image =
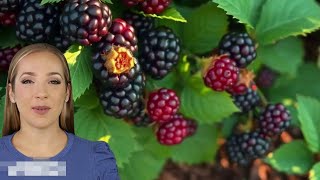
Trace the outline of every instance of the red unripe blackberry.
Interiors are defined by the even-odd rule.
[[[223,91],[227,89],[235,83],[237,82],[239,73],[239,69],[236,66],[235,62],[226,55],[222,55],[222,56],[215,57],[209,62],[208,67],[204,68],[204,74],[203,78],[205,85],[211,88],[216,91]]]
[[[99,79],[104,87],[108,87],[116,89],[117,88],[122,88],[126,86],[141,72],[140,65],[129,50],[123,47],[114,46],[110,51],[106,52],[102,51],[98,51],[93,54],[92,61],[93,72],[96,78]]]
[[[165,145],[173,145],[181,143],[185,138],[188,134],[188,122],[183,117],[179,116],[174,116],[171,120],[162,124],[161,124],[156,133],[158,142]]]
[[[146,0],[122,0],[122,3],[126,6],[130,8],[131,7],[135,6],[144,1]]]
[[[246,69],[240,69],[240,71],[238,81],[227,89],[228,92],[233,95],[237,95],[244,94],[247,90],[247,88],[254,88],[255,91],[256,89],[255,84],[253,80],[255,76],[253,72]]]
[[[100,51],[109,51],[113,45],[118,46],[126,47],[128,49],[133,53],[137,50],[138,46],[137,45],[137,39],[136,37],[134,28],[129,24],[125,21],[119,18],[117,18],[112,21],[112,24],[107,35],[102,38],[100,42],[95,45]]]
[[[66,3],[60,16],[60,23],[61,29],[66,38],[68,38],[71,43],[77,42],[83,45],[89,45],[96,42],[100,41],[103,36],[107,35],[109,27],[111,26],[112,20],[112,16],[111,11],[107,5],[98,0],[71,0]]]
[[[136,13],[130,11],[126,11],[123,16],[123,19],[128,23],[134,27],[136,35],[138,38],[139,39],[142,37],[145,32],[154,28],[155,24],[154,18],[145,16],[140,14],[136,14]]]
[[[159,14],[163,12],[170,4],[172,0],[145,0],[139,5],[141,5],[141,9],[147,14]]]
[[[13,57],[21,48],[21,47],[22,46],[18,45],[12,48],[8,48],[0,49],[0,71],[7,72],[9,68],[9,66],[11,62]]]
[[[243,68],[250,64],[256,57],[256,51],[255,44],[254,42],[246,32],[230,32],[223,36],[219,43],[219,51],[220,55],[225,54],[229,55],[231,59],[234,59],[236,63],[239,68]]]
[[[16,21],[16,36],[20,39],[27,42],[32,43],[44,42],[48,42],[52,39],[55,32],[57,31],[59,14],[59,8],[57,5],[48,3],[41,6],[41,0],[25,0],[18,15]]]
[[[166,122],[171,120],[173,116],[177,113],[180,105],[180,101],[174,90],[163,88],[162,88],[158,90],[150,93],[147,102],[147,110],[150,118],[154,121],[161,123]]]
[[[236,105],[241,111],[241,112],[245,113],[251,110],[259,104],[261,99],[259,95],[256,90],[257,89],[247,88],[246,92],[243,94],[233,95],[232,97]],[[253,87],[255,87],[254,85]]]
[[[187,137],[190,136],[194,135],[197,129],[198,125],[196,121],[192,119],[184,117],[182,114],[175,114],[173,117],[173,119],[181,118],[186,120],[187,122]]]
[[[5,26],[14,26],[16,22],[16,14],[15,12],[11,12],[1,13],[0,11],[0,24],[4,25]]]
[[[227,141],[226,147],[228,155],[231,161],[237,163],[241,165],[247,165],[254,159],[263,157],[268,152],[270,145],[268,139],[263,138],[260,133],[259,131],[254,131],[252,132],[244,133],[237,135],[231,135]]]
[[[278,135],[282,132],[287,128],[289,127],[291,120],[291,116],[289,111],[283,104],[279,103],[275,104],[268,104],[263,111],[259,116],[259,123],[261,131],[266,135],[270,137]]]

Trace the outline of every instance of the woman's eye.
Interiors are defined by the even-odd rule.
[[[24,80],[23,79],[22,84],[29,84],[33,82],[30,80]]]
[[[52,84],[60,84],[62,83],[58,80],[53,80],[49,82]]]

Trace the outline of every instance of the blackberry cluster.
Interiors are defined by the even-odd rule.
[[[129,50],[120,50],[126,52],[122,52],[118,53],[117,57],[113,58],[109,58],[100,51],[93,52],[92,63],[93,72],[96,78],[100,80],[101,84],[105,87],[122,88],[126,86],[132,81],[136,78],[137,75],[141,72],[140,65],[137,61],[133,56]],[[120,69],[125,68],[124,71],[116,72],[115,71],[113,66]],[[113,50],[113,47],[111,50],[106,53],[112,54]],[[109,64],[114,60],[115,64],[110,66]],[[115,47],[119,50],[120,48]]]
[[[136,108],[139,108],[139,100],[142,98],[143,92],[145,85],[145,79],[144,74],[140,73],[135,79],[133,82],[129,83],[126,87],[118,89],[107,88],[103,87],[104,88],[100,90],[100,102],[103,107],[104,112],[105,114],[113,116],[117,118],[121,118],[130,117],[134,112]]]
[[[0,49],[0,71],[7,72],[9,68],[9,66],[13,57],[15,54],[16,53],[22,48],[20,47],[22,46],[18,45],[12,48],[8,48]]]
[[[244,166],[249,164],[254,159],[263,157],[268,151],[270,146],[270,142],[266,139],[262,137],[258,131],[254,131],[252,132],[244,133],[237,135],[233,134],[227,141],[226,145],[226,149],[229,157],[232,162],[237,163]]]
[[[139,61],[145,73],[149,74],[152,78],[157,79],[161,79],[167,75],[173,68],[177,63],[179,59],[180,47],[180,42],[179,38],[175,35],[171,29],[162,26],[152,30],[148,31],[143,37],[143,38],[139,40]]]
[[[255,44],[254,42],[246,32],[230,32],[223,36],[219,43],[219,54],[225,54],[229,55],[231,59],[235,60],[236,63],[239,68],[244,68],[250,64],[256,57],[257,56],[256,51]]]
[[[270,137],[278,135],[282,132],[287,128],[289,127],[291,121],[291,117],[290,112],[286,109],[284,105],[280,103],[276,103],[278,104],[268,104],[260,115],[258,119],[261,130],[265,135]]]
[[[133,54],[137,49],[137,39],[135,33],[135,29],[129,24],[125,21],[119,18],[117,18],[112,21],[112,25],[109,29],[109,33],[100,40],[95,46],[100,52],[105,52],[109,51],[112,47],[113,46],[120,46],[125,47],[131,51]]]
[[[246,92],[244,94],[234,95],[232,97],[234,101],[234,102],[241,111],[242,112],[244,113],[249,111],[254,108],[254,107],[260,103],[260,98],[256,90],[254,90],[251,88],[247,88]]]
[[[21,7],[21,10],[17,17],[16,28],[16,36],[23,41],[35,43],[40,42],[48,42],[53,36],[53,32],[57,31],[57,27],[59,14],[59,9],[57,5],[47,3],[47,4],[41,6],[41,0],[25,0]]]
[[[71,0],[66,3],[60,16],[60,27],[61,25],[63,35],[72,43],[76,42],[85,45],[89,45],[96,42],[100,41],[103,36],[107,35],[107,34],[112,22],[112,16],[111,11],[107,5],[103,3],[98,0]]]
[[[153,18],[144,16],[130,11],[126,11],[123,16],[123,19],[132,26],[134,27],[136,35],[138,38],[138,39],[142,38],[143,34],[147,31],[153,29],[155,26],[155,22]]]

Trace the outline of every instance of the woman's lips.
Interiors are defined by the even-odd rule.
[[[34,106],[36,107],[32,107],[32,110],[36,113],[40,115],[43,115],[47,113],[50,109],[48,106]]]

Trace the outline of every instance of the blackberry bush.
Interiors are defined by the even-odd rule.
[[[163,26],[149,31],[144,34],[143,38],[139,40],[139,61],[145,73],[149,74],[152,78],[157,79],[161,79],[167,75],[173,68],[177,63],[179,59],[180,47],[180,40],[173,32],[170,28],[164,27]]]

